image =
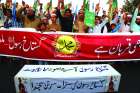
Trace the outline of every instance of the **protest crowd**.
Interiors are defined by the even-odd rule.
[[[109,63],[107,60],[105,64],[109,64],[113,66],[113,67],[117,67],[115,58],[121,59],[120,55],[126,59],[127,55],[128,57],[136,52],[140,46],[139,40],[135,43],[133,39],[132,41],[126,36],[125,40],[120,43],[116,42],[111,38],[104,40],[107,42],[98,42],[98,40],[94,40],[98,43],[107,43],[100,46],[97,43],[97,48],[94,44],[89,44],[93,42],[91,39],[88,40],[92,42],[85,41],[87,40],[79,37],[83,44],[82,48],[78,50],[80,44],[77,40],[77,37],[73,39],[74,42],[71,41],[67,43],[65,40],[71,39],[71,38],[64,37],[64,42],[62,42],[61,38],[56,38],[59,33],[65,35],[65,32],[71,35],[75,34],[81,36],[88,34],[94,35],[94,34],[98,36],[103,34],[103,36],[109,33],[119,34],[126,33],[131,34],[135,33],[140,32],[140,1],[135,8],[133,12],[134,13],[130,13],[124,9],[118,7],[119,0],[106,0],[108,5],[109,5],[108,10],[101,9],[100,3],[103,0],[99,0],[99,3],[94,4],[94,0],[81,0],[83,1],[81,6],[77,5],[74,8],[71,2],[67,3],[65,1],[67,0],[58,0],[56,7],[52,6],[53,0],[47,0],[50,2],[39,2],[42,0],[34,0],[33,5],[28,4],[25,0],[22,0],[21,4],[16,0],[5,0],[4,4],[1,0],[0,1],[0,28],[3,32],[10,31],[10,35],[12,30],[19,33],[15,35],[15,36],[20,37],[19,32],[21,33],[19,29],[29,32],[32,36],[37,33],[30,33],[30,31],[38,32],[39,40],[35,37],[33,41],[27,40],[30,38],[25,38],[25,33],[22,33],[23,37],[20,42],[14,36],[8,37],[7,35],[5,36],[5,33],[1,35],[0,41],[1,45],[7,45],[10,51],[13,55],[1,53],[0,60],[0,64],[5,64],[11,68],[14,63],[16,69],[20,66],[27,64],[48,65],[68,65],[97,64],[101,64],[105,60],[101,61],[109,56]],[[22,88],[22,81],[19,77],[18,80],[22,93],[26,93]],[[52,33],[48,35],[52,39],[48,39],[46,32],[56,32],[53,38]],[[95,57],[94,61],[90,61],[84,60],[86,58],[93,59],[90,57]],[[114,87],[109,87],[109,92],[114,93]],[[112,77],[111,77],[109,86],[112,86],[113,86],[112,81]],[[38,49],[39,47],[42,51],[40,52],[32,50]],[[70,53],[67,53],[65,47],[69,49]],[[129,0],[125,0],[125,5],[127,5]],[[109,40],[114,42],[109,47],[108,43],[112,43]],[[8,43],[4,43],[4,38],[4,36]],[[45,40],[49,42],[42,43],[42,47],[40,42],[44,42]],[[70,48],[74,47],[71,54]],[[67,57],[72,58],[71,62]],[[92,53],[87,47],[91,48]],[[59,46],[60,43],[62,43],[62,47]],[[74,61],[72,60],[77,58],[78,60]],[[30,53],[37,54],[35,56]],[[104,56],[100,58],[100,54]],[[139,63],[136,59],[135,63]],[[123,46],[123,43],[126,43],[125,46]],[[47,51],[42,50],[46,48]],[[110,57],[113,55],[114,59]],[[17,52],[17,56],[14,52]],[[22,54],[26,54],[23,57]],[[61,62],[61,56],[63,60]],[[59,45],[56,47],[57,43]],[[81,57],[77,57],[77,55],[80,56]],[[99,62],[98,63],[98,59],[100,59]],[[60,40],[56,40],[56,39],[60,39]],[[53,61],[53,57],[55,58]],[[38,58],[34,57],[37,56]],[[40,54],[42,52],[44,53]],[[49,57],[47,57],[50,56],[50,60]],[[134,36],[133,37],[135,40]],[[137,36],[136,39],[137,41]],[[63,50],[65,51],[60,51]],[[51,58],[52,55],[52,60]],[[122,62],[123,64],[123,59]],[[39,57],[38,56],[39,53]]]
[[[21,5],[17,2],[16,1],[13,3],[7,0],[5,3],[0,3],[0,26],[4,28],[33,28],[37,30],[38,31],[44,32],[48,32],[52,31],[55,32],[59,31],[64,32],[85,33],[112,33],[131,32],[139,32],[140,30],[140,19],[138,15],[140,10],[140,4],[138,4],[136,10],[135,8],[134,14],[129,15],[124,9],[118,9],[118,5],[117,0],[109,0],[109,10],[107,11],[103,10],[101,16],[98,15],[99,11],[101,11],[100,8],[99,4],[95,4],[95,9],[89,9],[90,3],[88,0],[83,0],[83,4],[79,10],[77,8],[73,11],[71,10],[72,4],[70,3],[66,5],[65,4],[64,0],[58,0],[58,4],[57,7],[52,7],[52,0],[45,5],[45,10],[42,5],[46,3],[40,3],[40,1],[39,0],[35,0],[33,6],[28,5],[24,0],[22,0],[22,5]]]

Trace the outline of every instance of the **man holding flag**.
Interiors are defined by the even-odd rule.
[[[118,7],[118,3],[117,0],[110,0],[108,1],[109,5],[109,10],[108,14],[110,22],[112,19],[113,21],[112,17],[113,19],[113,15],[116,10],[117,12]]]
[[[90,3],[89,0],[87,1],[88,0],[84,0],[84,4],[85,16],[85,20],[84,21],[87,26],[89,26],[89,28],[88,32],[91,33],[101,33],[101,30],[104,25],[108,22],[108,19],[105,19],[101,24],[101,18],[99,16],[95,16],[95,11],[93,11],[94,9],[93,8],[95,7],[90,7],[93,9],[89,9],[89,6],[94,6],[94,3]],[[104,31],[102,32],[106,32],[108,31]],[[91,4],[93,5],[88,5]]]
[[[37,2],[33,3],[35,4],[33,8],[32,10],[32,8],[28,8],[28,9],[27,11],[26,8],[27,7],[22,7],[17,11],[16,16],[17,18],[21,19],[23,23],[23,27],[28,28],[37,28],[38,24],[40,23],[40,19],[36,17],[38,16],[35,15],[36,11],[36,9],[37,7],[35,3]],[[26,11],[26,14],[24,15],[21,13],[24,12],[25,9]]]
[[[65,9],[64,14],[63,16],[61,13],[59,7],[61,7],[60,4],[62,3],[63,6],[64,4],[64,0],[59,0],[58,5],[57,12],[56,13],[60,20],[61,27],[62,31],[68,32],[72,32],[73,24],[73,20],[74,18],[70,9]]]
[[[73,28],[74,32],[83,33],[87,33],[88,31],[88,26],[87,26],[84,24],[85,14],[83,9],[80,9],[78,13],[77,18],[74,24]]]
[[[137,8],[135,10],[134,14],[132,18],[131,25],[130,24],[131,28],[131,31],[134,32],[140,32],[140,18],[138,19],[137,20],[137,16],[140,11],[140,2],[137,6]]]

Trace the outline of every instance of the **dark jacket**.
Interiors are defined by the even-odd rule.
[[[67,32],[72,32],[73,24],[73,16],[67,17],[63,17],[61,14],[59,9],[58,8],[56,13],[58,17],[60,20],[61,27],[62,31]]]

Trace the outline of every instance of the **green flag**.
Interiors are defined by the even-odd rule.
[[[84,11],[89,10],[89,0],[84,0],[83,4],[84,6],[84,10],[86,10]]]
[[[118,4],[117,0],[113,0],[112,7],[113,9],[117,9],[118,5]]]
[[[89,4],[88,0],[84,0],[84,4],[85,16],[84,22],[85,24],[86,25],[90,27],[94,27],[95,25],[95,13],[90,11],[89,10]]]
[[[39,5],[38,0],[34,0],[33,9],[36,13],[37,9],[38,5]]]
[[[90,27],[94,27],[95,25],[95,13],[93,12],[88,11],[90,10],[86,10],[85,13],[85,17],[84,21],[85,25],[89,26]]]
[[[109,12],[110,22],[112,19],[114,11],[118,8],[118,4],[117,0],[113,0],[112,5],[110,5],[111,7],[109,8],[112,8],[108,10],[110,10]]]
[[[50,7],[49,7],[52,11],[52,0],[50,0]]]

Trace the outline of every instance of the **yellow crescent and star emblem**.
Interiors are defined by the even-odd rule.
[[[77,50],[79,45],[76,39],[72,36],[67,35],[64,35],[60,36],[56,39],[55,46],[57,52],[61,53],[66,55],[75,54],[75,53]]]

